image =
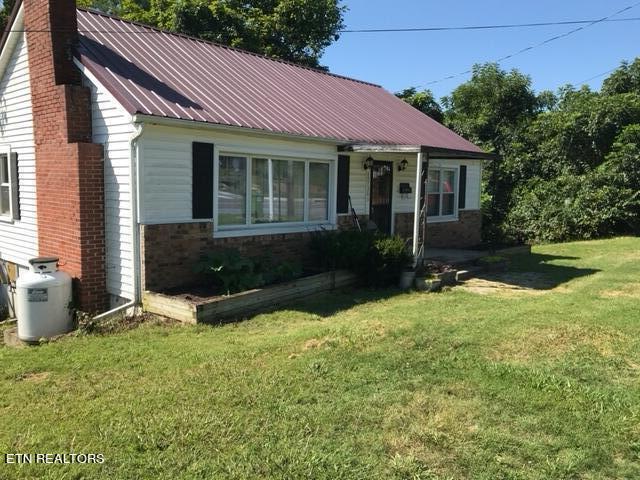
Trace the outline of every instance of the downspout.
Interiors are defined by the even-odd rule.
[[[138,149],[138,145],[137,141],[142,134],[144,124],[134,121],[134,131],[129,140],[130,154],[130,182],[131,222],[132,244],[132,266],[134,285],[134,297],[131,301],[93,317],[93,320],[100,320],[138,305],[141,300],[141,276],[140,253],[140,238],[138,224],[138,181],[137,177]]]

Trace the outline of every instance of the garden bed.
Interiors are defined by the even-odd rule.
[[[173,295],[148,291],[144,293],[143,304],[144,310],[178,320],[187,323],[215,323],[225,320],[244,317],[250,314],[266,311],[297,300],[320,293],[351,286],[357,284],[357,276],[349,271],[339,270],[300,278],[295,280],[263,288],[250,290],[230,295],[220,295],[208,297],[203,297],[198,294],[191,295],[184,293]]]

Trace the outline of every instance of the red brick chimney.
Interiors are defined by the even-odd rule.
[[[90,90],[81,85],[81,74],[72,59],[72,48],[78,38],[75,0],[24,0],[24,17],[29,64],[35,140],[37,211],[39,254],[60,256],[61,268],[75,278],[76,298],[84,311],[98,311],[107,306],[105,271],[103,151],[101,145],[92,143]]]

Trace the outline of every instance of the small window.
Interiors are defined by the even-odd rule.
[[[218,221],[219,225],[244,225],[246,222],[246,183],[247,161],[246,157],[219,155],[219,170],[218,174],[219,178],[218,191]]]
[[[7,220],[19,220],[18,189],[18,180],[17,155],[11,152],[10,147],[4,147],[0,152],[0,218]]]
[[[455,217],[456,209],[456,171],[452,169],[429,169],[427,184],[427,215],[430,217]]]
[[[325,163],[315,163],[311,162],[309,165],[309,204],[308,219],[311,221],[327,221],[329,216],[329,164]]]

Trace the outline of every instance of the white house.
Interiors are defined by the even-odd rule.
[[[77,279],[78,300],[85,309],[98,310],[138,301],[143,290],[168,288],[190,280],[193,265],[203,251],[232,245],[247,253],[269,250],[278,258],[305,257],[309,231],[354,227],[354,211],[361,225],[374,225],[381,231],[413,239],[415,253],[420,247],[419,213],[426,201],[429,245],[464,247],[480,242],[480,184],[482,160],[491,156],[378,86],[76,8],[74,0],[18,0],[0,49],[0,255],[7,284],[37,255],[58,255],[62,269]]]

